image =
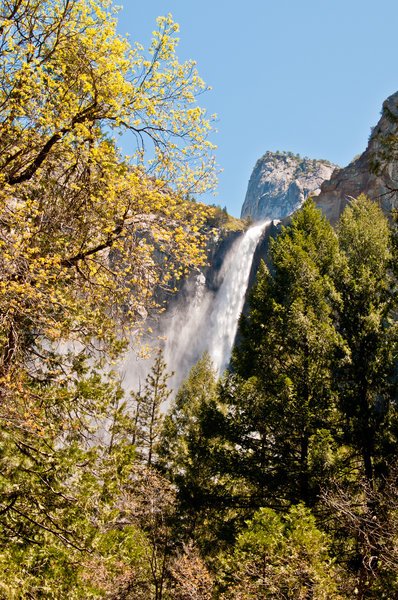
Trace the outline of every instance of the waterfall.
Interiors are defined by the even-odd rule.
[[[209,290],[206,286],[205,277],[201,272],[188,282],[189,289],[184,291],[189,300],[183,299],[171,312],[167,311],[161,320],[161,327],[157,333],[164,342],[164,356],[169,372],[175,371],[170,383],[175,392],[204,351],[208,351],[219,376],[228,365],[236,334],[239,317],[243,307],[254,254],[264,229],[271,222],[269,220],[251,227],[232,244],[225,257],[217,279],[219,284],[216,291]],[[150,366],[147,361],[134,363],[130,360],[125,366],[125,377],[127,386],[137,390],[137,376],[142,382]]]
[[[238,321],[243,307],[251,268],[254,253],[262,233],[270,221],[266,221],[256,225],[247,230],[244,236],[235,242],[224,262],[222,272],[223,280],[211,306],[208,316],[206,343],[209,353],[219,376],[228,365],[237,330]]]

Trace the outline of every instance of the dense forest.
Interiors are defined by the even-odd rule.
[[[148,52],[116,35],[116,12],[108,0],[2,0],[0,11],[0,307],[0,600],[300,600],[393,599],[398,597],[397,333],[397,227],[364,195],[350,202],[334,230],[309,199],[270,245],[269,264],[261,264],[228,371],[218,381],[209,356],[205,353],[173,396],[167,384],[170,376],[160,348],[155,348],[152,370],[139,390],[124,392],[117,365],[132,338],[139,344],[147,314],[157,310],[153,292],[160,287],[171,291],[186,271],[205,262],[206,227],[218,212],[190,199],[216,183],[210,120],[195,101],[205,88],[192,62],[179,63],[176,56],[176,25],[169,17],[160,19]],[[122,157],[113,135],[127,131],[137,143],[134,156]],[[384,145],[383,162],[395,151],[396,139],[391,136]]]

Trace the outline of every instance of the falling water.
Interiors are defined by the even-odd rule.
[[[235,339],[239,317],[243,307],[253,258],[258,243],[265,226],[271,222],[267,221],[256,225],[247,230],[244,236],[236,242],[227,256],[223,266],[224,277],[221,285],[211,306],[208,318],[207,332],[207,347],[218,374],[222,373],[229,363],[233,344]]]
[[[175,391],[205,350],[208,350],[218,375],[228,366],[237,329],[238,320],[243,307],[254,254],[258,243],[265,228],[271,221],[266,221],[251,227],[233,243],[224,260],[218,278],[220,283],[216,292],[207,289],[204,275],[200,273],[188,284],[192,287],[188,292],[189,302],[184,301],[172,311],[167,311],[161,321],[161,329],[157,332],[164,341],[164,356],[169,371],[176,372],[170,383]],[[137,388],[137,375],[142,382],[150,365],[129,361],[126,371],[128,387]]]

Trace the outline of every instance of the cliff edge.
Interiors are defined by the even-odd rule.
[[[371,199],[378,202],[385,213],[389,215],[393,209],[398,209],[398,162],[395,148],[398,134],[398,91],[385,100],[383,104],[381,119],[373,129],[366,150],[345,168],[335,170],[331,175],[330,179],[322,183],[319,194],[314,199],[317,205],[333,225],[337,222],[346,205],[352,198],[356,198],[363,193]]]

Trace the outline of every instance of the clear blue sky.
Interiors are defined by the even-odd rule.
[[[323,158],[343,166],[365,149],[371,126],[377,124],[383,99],[398,90],[397,44],[398,0],[300,0],[249,0],[238,2],[234,0],[153,0],[141,1],[126,0],[119,18],[119,33],[130,33],[130,39],[148,46],[157,16],[170,13],[180,26],[178,54],[181,61],[190,58],[196,60],[199,74],[213,89],[200,98],[200,105],[217,114],[216,157],[222,172],[219,177],[218,195],[204,200],[225,206],[232,215],[239,216],[251,172],[256,160],[268,150],[287,150],[314,158]]]

